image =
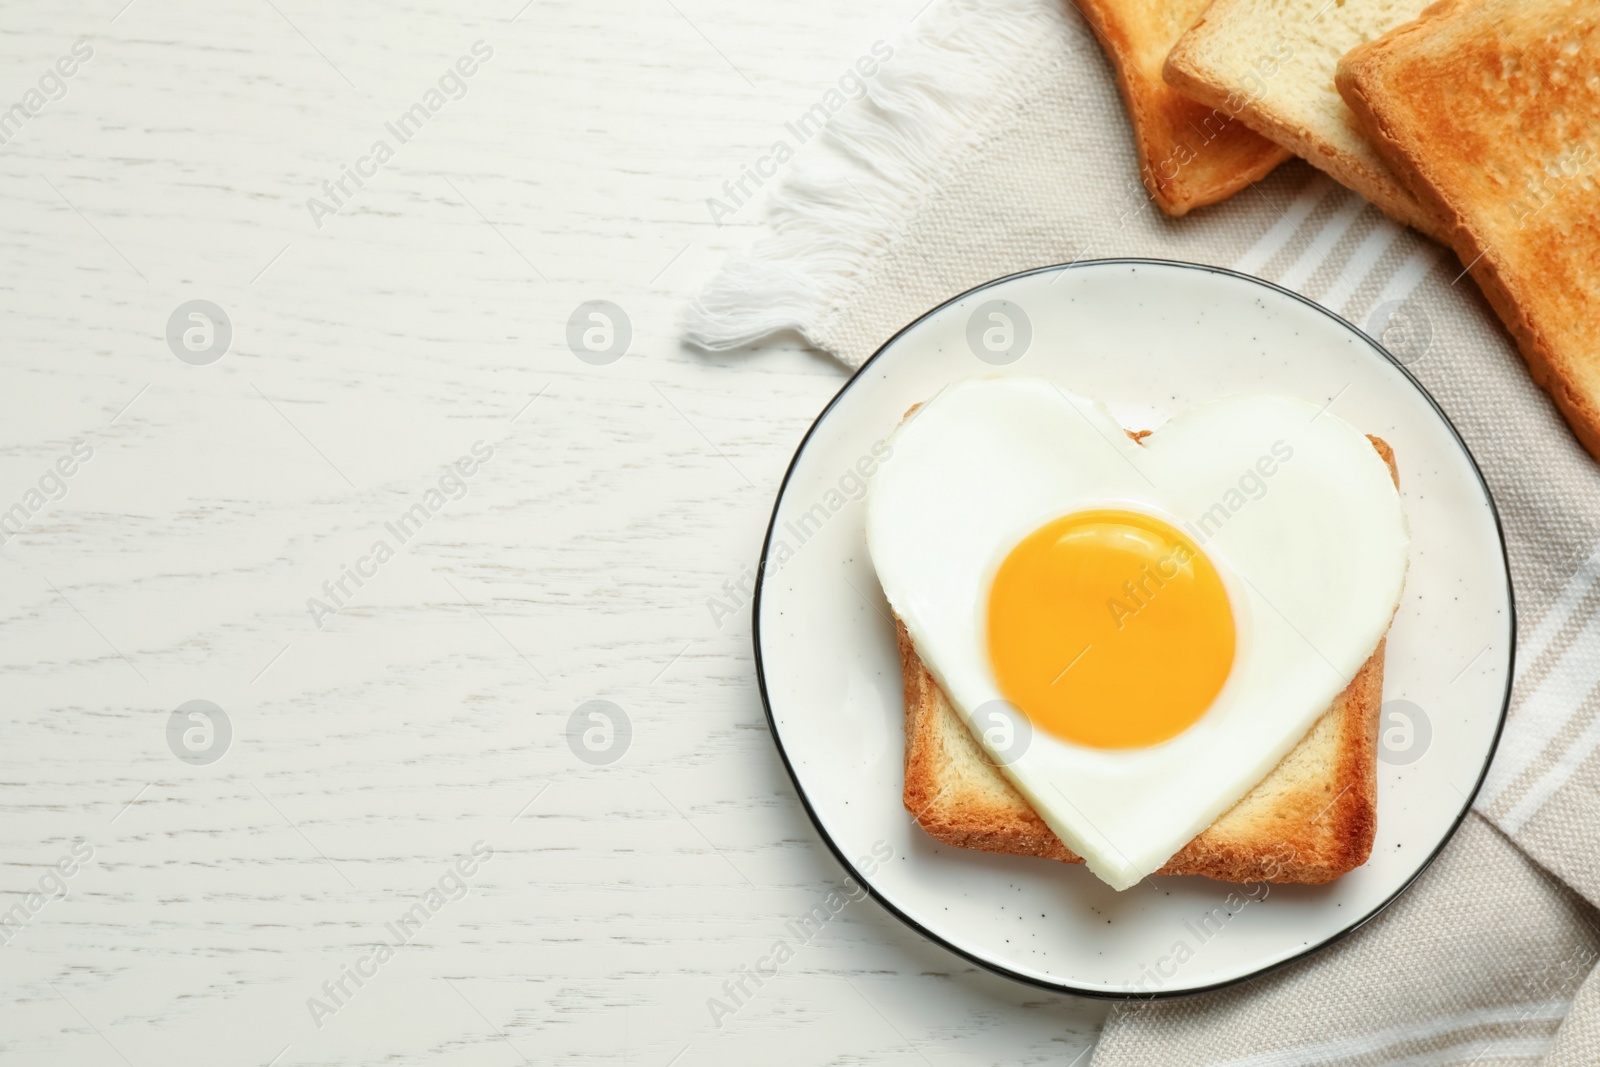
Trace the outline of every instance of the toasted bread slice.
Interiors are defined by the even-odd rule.
[[[1385,642],[1381,642],[1336,701],[1264,780],[1172,858],[1157,874],[1200,875],[1227,882],[1326,883],[1365,863],[1376,833],[1376,760]],[[952,846],[1080,863],[990,759],[923,663],[902,623],[896,622],[903,677],[906,732],[904,804],[930,836]],[[1371,440],[1398,482],[1393,452],[1375,436]]]
[[[1441,228],[1373,150],[1334,85],[1335,68],[1343,53],[1419,15],[1431,0],[1215,0],[1169,52],[1163,72],[1167,82],[1198,102],[1238,116],[1244,123],[1331,175],[1400,222],[1437,237]]]
[[[1600,6],[1592,0],[1447,0],[1428,9],[1421,18],[1353,51],[1339,63],[1336,85],[1378,151],[1418,198],[1441,219],[1444,234],[1517,342],[1536,382],[1548,391],[1586,449],[1600,459],[1600,181]]]
[[[1169,49],[1205,7],[1208,0],[1081,0],[1079,5],[1113,63],[1134,131],[1142,179],[1152,199],[1167,215],[1180,216],[1194,208],[1221,200],[1260,179],[1290,155],[1228,114],[1196,103],[1165,84],[1161,69]]]

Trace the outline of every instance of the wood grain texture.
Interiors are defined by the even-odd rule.
[[[747,608],[718,620],[706,603],[754,562],[777,483],[806,425],[844,380],[837,366],[792,344],[719,359],[684,351],[676,338],[682,302],[760,217],[753,203],[718,227],[705,206],[878,39],[891,39],[922,6],[709,1],[422,5],[115,0],[6,8],[0,109],[11,106],[82,37],[94,53],[0,150],[5,357],[0,367],[0,513],[21,501],[79,440],[93,453],[1,548],[0,914],[23,904],[24,920],[0,930],[0,1064],[361,1064],[1070,1063],[1092,1039],[1104,1010],[990,977],[915,935],[870,901],[854,903],[731,1017],[714,1026],[706,1003],[844,877],[805,817],[769,740],[753,679]],[[319,229],[305,206],[480,39],[494,56]],[[478,442],[493,454],[321,627],[307,607]],[[478,843],[494,853],[380,965],[317,1027],[306,1002],[395,936],[387,929]],[[630,351],[608,367],[584,364],[566,346],[567,317],[590,299],[613,300],[632,320]],[[234,327],[230,350],[209,367],[180,362],[164,340],[169,315],[191,298],[219,304]],[[568,716],[589,699],[613,700],[632,721],[632,744],[616,763],[592,767],[567,746]],[[167,746],[170,713],[196,698],[222,707],[234,732],[226,756],[206,766],[182,763]],[[79,840],[92,850],[57,900],[50,868]]]

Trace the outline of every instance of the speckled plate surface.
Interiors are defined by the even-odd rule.
[[[902,920],[966,958],[1008,976],[1057,990],[1103,996],[1169,995],[1225,986],[1307,954],[1356,929],[1406,889],[1455,831],[1483,777],[1504,720],[1512,673],[1514,622],[1508,571],[1496,513],[1475,464],[1449,422],[1412,377],[1377,344],[1333,313],[1271,284],[1216,268],[1148,260],[1115,260],[1043,269],[991,282],[931,311],[890,340],[839,392],[801,443],[775,504],[754,610],[756,663],[774,739],[820,832],[849,872]],[[959,378],[992,374],[1042,375],[1079,394],[1104,400],[1126,427],[1155,428],[1183,408],[1242,391],[1270,391],[1308,398],[1394,446],[1413,539],[1407,586],[1387,643],[1377,840],[1369,863],[1326,887],[1230,885],[1199,878],[1154,877],[1119,894],[1079,866],[949,848],[926,837],[901,805],[903,741],[901,680],[892,627],[864,545],[862,497],[886,438],[908,408]]]

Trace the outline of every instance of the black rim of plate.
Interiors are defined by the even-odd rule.
[[[1183,997],[1230,987],[1303,959],[1347,937],[1376,917],[1409,889],[1455,835],[1480,790],[1501,738],[1510,703],[1516,652],[1516,608],[1501,516],[1478,462],[1448,416],[1418,379],[1377,341],[1337,313],[1296,292],[1260,278],[1221,267],[1176,260],[1132,257],[1088,260],[1029,269],[986,282],[942,302],[897,331],[856,370],[812,422],[791,459],[778,490],[762,547],[752,604],[752,641],[758,686],[770,734],[807,815],[835,859],[876,902],[912,930],[983,969],[1018,982],[1059,993],[1105,1000],[1150,1000]],[[963,949],[903,912],[858,870],[833,839],[814,808],[784,746],[774,715],[765,675],[761,637],[761,615],[768,555],[788,485],[808,444],[841,399],[890,347],[930,317],[986,289],[1032,275],[1108,266],[1179,268],[1226,276],[1270,290],[1317,311],[1362,339],[1376,356],[1392,364],[1427,402],[1455,440],[1477,479],[1493,519],[1506,579],[1509,636],[1506,686],[1494,734],[1476,780],[1449,829],[1425,859],[1386,899],[1333,935],[1289,957],[1227,980],[1207,985],[1149,993],[1093,988],[1035,978]]]

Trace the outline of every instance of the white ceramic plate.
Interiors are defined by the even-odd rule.
[[[1413,378],[1376,343],[1328,310],[1263,281],[1215,268],[1148,260],[1117,260],[1048,268],[994,281],[931,311],[894,337],[844,386],[801,443],[778,496],[764,552],[754,611],[756,661],[773,735],[819,832],[856,879],[907,924],[981,966],[1048,988],[1100,996],[1162,996],[1225,986],[1304,955],[1357,928],[1405,890],[1454,832],[1482,780],[1503,723],[1512,673],[1515,618],[1498,517],[1474,462],[1451,425]],[[1241,391],[1270,391],[1308,398],[1394,446],[1413,539],[1406,589],[1388,641],[1377,838],[1369,863],[1325,887],[1230,885],[1196,877],[1153,877],[1119,894],[1079,866],[950,848],[928,838],[902,808],[903,705],[893,630],[864,545],[863,472],[873,471],[873,450],[911,407],[958,378],[992,374],[1041,376],[1108,404],[1125,427],[1154,429],[1183,408]]]

